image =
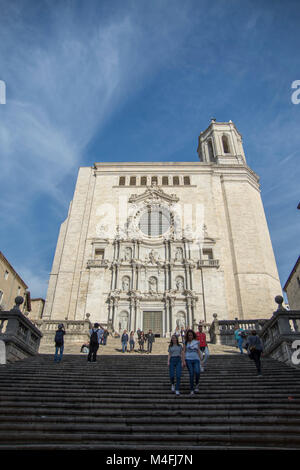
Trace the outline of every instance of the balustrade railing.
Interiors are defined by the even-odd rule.
[[[297,346],[294,341],[300,341],[300,311],[291,310],[287,310],[282,307],[283,298],[278,295],[275,299],[279,306],[277,310],[273,314],[270,320],[267,321],[260,332],[260,336],[264,346],[264,354],[293,366],[299,366],[298,359],[294,353],[297,351]]]
[[[220,264],[218,259],[203,259],[198,261],[198,267],[219,267],[219,263]]]
[[[235,320],[218,320],[217,314],[214,314],[214,320],[211,324],[209,330],[210,337],[212,343],[225,345],[232,346],[236,345],[234,334],[236,327],[241,328],[248,334],[253,330],[259,332],[264,324],[267,320],[263,319],[245,320],[233,319]]]
[[[38,353],[40,342],[42,335],[41,331],[21,312],[19,307],[23,302],[23,297],[17,297],[15,307],[9,311],[0,311],[0,341],[1,345],[0,350],[0,363],[3,364],[20,360]]]
[[[65,344],[74,344],[82,342],[82,343],[86,342],[89,337],[89,331],[92,325],[88,318],[85,320],[67,320],[63,322],[59,320],[50,320],[44,319],[35,321],[35,325],[40,329],[43,334],[43,339],[42,343],[49,345],[54,344],[54,338],[59,324],[63,323],[66,332],[65,339]]]

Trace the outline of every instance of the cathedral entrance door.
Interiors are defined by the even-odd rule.
[[[154,334],[161,334],[159,335],[163,336],[163,334],[162,311],[144,311],[143,314],[143,330],[145,334],[151,329],[152,330]]]

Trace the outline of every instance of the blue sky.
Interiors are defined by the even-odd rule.
[[[6,83],[6,105],[0,104],[0,181],[1,187],[0,210],[0,249],[30,287],[32,297],[45,297],[60,224],[65,219],[76,181],[78,166],[90,166],[96,161],[197,161],[197,137],[208,125],[213,115],[219,121],[232,120],[242,134],[248,164],[260,177],[262,196],[282,286],[299,256],[300,211],[296,210],[300,197],[300,106],[292,103],[292,82],[300,79],[300,10],[298,1],[196,0],[112,0],[106,1],[0,0],[1,21],[0,32],[0,79]]]

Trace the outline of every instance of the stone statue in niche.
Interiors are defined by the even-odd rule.
[[[184,329],[186,325],[185,324],[185,314],[182,312],[177,315],[176,324],[179,328],[183,327]]]
[[[149,254],[149,260],[153,265],[156,262],[157,254],[152,248]]]
[[[130,278],[128,276],[124,276],[126,277],[123,277],[122,282],[122,290],[126,292],[128,292],[130,288]]]
[[[157,279],[153,276],[149,278],[149,293],[157,293]]]
[[[128,314],[126,313],[120,315],[119,328],[120,331],[123,331],[128,329]]]
[[[132,258],[132,249],[129,247],[128,246],[125,250],[125,261],[130,261]]]
[[[183,251],[181,247],[177,247],[175,255],[175,261],[182,261],[183,259]]]
[[[176,285],[177,291],[182,292],[184,289],[184,282],[182,277],[178,277],[176,280]]]

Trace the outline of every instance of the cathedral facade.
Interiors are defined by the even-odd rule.
[[[117,332],[124,330],[151,329],[157,334],[168,336],[178,326],[194,326],[200,321],[211,323],[216,312],[219,319],[240,319],[269,318],[273,311],[274,297],[282,292],[260,193],[259,178],[247,165],[241,137],[233,122],[218,123],[213,120],[208,128],[200,134],[198,142],[198,160],[194,162],[95,163],[93,167],[80,167],[73,200],[70,205],[68,216],[61,226],[49,283],[43,320],[84,320],[88,312],[91,322],[99,322]]]

